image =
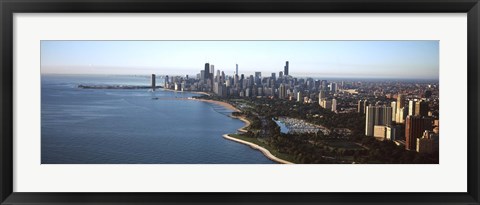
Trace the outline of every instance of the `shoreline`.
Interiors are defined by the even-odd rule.
[[[251,122],[246,119],[245,117],[241,116],[235,116],[231,115],[230,117],[237,119],[238,119],[244,122],[245,124],[244,126],[236,130],[240,132],[246,133],[249,132],[245,129],[252,124],[251,123]]]
[[[200,99],[194,98],[187,98],[190,100],[205,102],[214,104],[222,106],[235,112],[239,112],[241,111],[232,105],[226,102],[213,100]]]
[[[211,94],[205,92],[197,91],[178,91],[170,89],[165,88],[161,87],[163,88],[159,88],[165,91],[175,92],[186,93],[190,93],[204,95],[211,96]]]
[[[269,159],[278,163],[285,164],[295,164],[291,162],[286,160],[281,159],[275,156],[267,149],[257,144],[239,139],[229,136],[229,134],[225,134],[222,136],[226,139],[239,143],[250,146],[253,149],[259,150],[263,155]],[[222,106],[233,111],[240,112],[242,112],[241,111],[232,105],[226,102],[213,100],[209,100],[192,98],[188,98],[188,100],[192,100],[210,103]],[[245,123],[245,124],[246,125],[236,130],[243,133],[247,132],[246,128],[252,123],[245,118],[246,117],[241,116],[237,116],[229,115],[229,117],[240,120]]]
[[[253,143],[242,140],[232,137],[227,134],[224,134],[223,137],[230,140],[243,144],[248,145],[252,148],[258,150],[264,154],[264,156],[265,156],[271,160],[282,164],[294,164],[294,163],[278,158],[272,154],[271,155],[270,151],[263,147]]]

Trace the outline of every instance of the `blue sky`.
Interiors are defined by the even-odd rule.
[[[249,75],[256,71],[260,71],[265,76],[282,71],[286,61],[290,61],[290,75],[301,77],[309,76],[314,77],[367,78],[426,79],[439,79],[439,41],[433,41],[41,41],[41,74],[48,74],[52,73],[61,74],[130,74],[141,75],[154,73],[160,75],[193,75],[200,72],[206,62],[215,65],[215,70],[220,69],[228,75],[233,75],[235,68],[235,64],[239,63],[239,72]]]

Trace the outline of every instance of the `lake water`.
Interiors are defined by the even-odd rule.
[[[275,163],[267,158],[260,152],[249,147],[223,138],[223,134],[234,132],[245,124],[239,120],[228,117],[231,111],[220,106],[209,103],[182,99],[196,94],[158,90],[150,93],[147,89],[131,90],[103,89],[81,89],[76,87],[80,84],[111,85],[150,85],[150,76],[80,76],[42,75],[41,92],[41,158],[42,164],[268,164]],[[157,79],[157,86],[161,83],[162,79]]]

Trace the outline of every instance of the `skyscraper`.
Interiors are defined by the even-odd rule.
[[[428,116],[428,103],[423,100],[419,101],[417,101],[415,107],[415,115],[418,116],[426,116],[424,117]]]
[[[365,111],[366,115],[366,122],[365,135],[368,136],[373,136],[374,132],[374,119],[375,111],[373,106],[367,106]]]
[[[286,98],[286,89],[284,84],[282,83],[281,82],[279,89],[279,98],[282,99]]]
[[[156,78],[155,74],[152,74],[151,78],[151,82],[152,90],[155,90],[156,86]]]
[[[204,74],[203,79],[206,80],[209,78],[210,74],[210,67],[209,63],[205,63]]]
[[[405,107],[405,96],[401,94],[398,94],[397,97],[397,112],[396,110],[397,117],[396,122],[399,123],[403,123],[404,121],[403,115],[404,114],[400,115],[401,109]]]
[[[215,73],[214,70],[214,65],[210,65],[210,74],[214,74]]]
[[[416,150],[417,137],[418,138],[422,137],[422,136],[425,130],[432,130],[432,120],[433,119],[424,117],[414,116],[409,115],[406,119],[405,124],[405,129],[406,149],[409,150]]]
[[[336,93],[337,91],[337,83],[333,82],[330,84],[330,90],[332,93]]]
[[[334,112],[338,111],[337,110],[337,100],[336,99],[332,99],[332,109],[330,109]]]
[[[284,75],[289,75],[289,63],[290,62],[286,61],[286,65],[284,67]]]
[[[362,100],[358,100],[357,108],[357,112],[359,113],[363,113],[361,114],[365,113],[364,106],[364,101]]]
[[[365,110],[366,110],[366,136],[373,136],[374,132],[374,126],[378,125],[383,126],[391,126],[392,122],[392,109],[391,107],[381,106],[367,106]]]
[[[300,101],[304,99],[302,99],[302,95],[301,91],[298,91],[297,94],[297,102],[302,102]]]
[[[397,103],[396,101],[392,101],[391,103],[392,113],[392,121],[395,121],[396,123],[397,113]]]
[[[414,100],[410,100],[409,102],[409,106],[408,115],[413,115],[411,116],[415,115],[415,108],[416,102]]]
[[[238,71],[238,64],[236,64],[236,74],[238,75],[239,74]]]

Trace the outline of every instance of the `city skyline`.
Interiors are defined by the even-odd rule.
[[[359,78],[431,79],[438,80],[439,72],[439,56],[438,41],[41,41],[41,74],[136,74],[145,75],[155,73],[161,75],[196,75],[207,61],[217,69],[224,70],[226,75],[234,75],[237,63],[240,74],[253,74],[258,71],[266,76],[283,71],[286,60],[290,62],[290,74],[298,77]]]

